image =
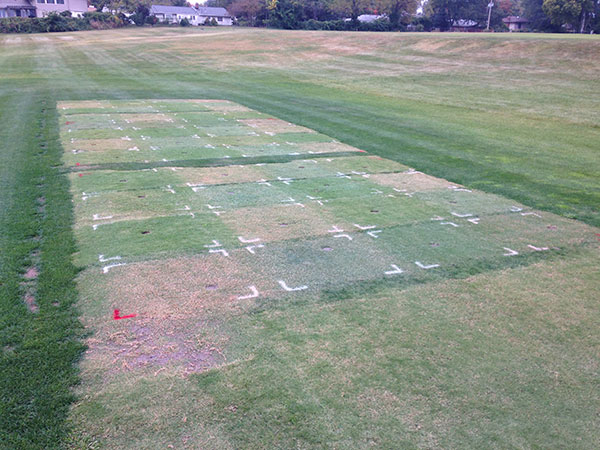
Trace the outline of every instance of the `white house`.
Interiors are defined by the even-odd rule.
[[[200,19],[195,9],[191,7],[180,7],[164,5],[151,5],[150,11],[150,15],[155,16],[160,22],[175,23],[180,23],[182,19],[187,19],[191,25],[200,25]]]
[[[184,18],[188,20],[190,24],[196,26],[204,24],[205,22],[214,18],[218,25],[233,25],[232,17],[225,8],[213,7],[201,7],[197,8],[187,7],[180,7],[164,5],[152,5],[150,9],[150,14],[156,17],[160,22],[173,23],[180,23]]]
[[[198,7],[196,9],[200,18],[200,23],[204,23],[205,21],[210,20],[214,18],[219,26],[231,26],[233,23],[233,19],[232,17],[225,8],[217,7]]]
[[[87,0],[0,0],[0,18],[7,17],[43,17],[53,12],[58,13],[65,11],[71,11],[73,17],[81,17],[84,13],[88,11],[88,7]]]

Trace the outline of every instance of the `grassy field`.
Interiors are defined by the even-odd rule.
[[[597,424],[599,344],[597,227],[600,196],[598,149],[600,39],[569,36],[327,33],[238,30],[125,30],[105,32],[0,37],[1,186],[0,444],[7,448],[98,447],[114,448],[363,447],[552,447],[593,448],[600,439]],[[299,156],[270,148],[271,134],[250,146],[217,121],[200,123],[222,145],[234,144],[228,159],[206,146],[200,158],[193,150],[208,139],[181,140],[174,123],[148,119],[131,99],[226,99],[253,109],[236,119],[252,121],[264,115],[292,123],[273,130],[282,140],[319,153],[319,168],[297,167]],[[384,232],[377,240],[353,235],[359,251],[342,252],[306,228],[364,220],[374,209]],[[272,206],[274,195],[257,194],[255,181],[278,178],[277,196],[314,195],[317,181],[332,178],[322,196],[332,203],[323,211],[295,217]],[[202,257],[213,238],[235,254],[245,252],[235,240],[242,231],[264,232],[274,255],[251,263],[242,257],[233,264]],[[92,103],[81,108],[80,100],[119,101],[140,127],[122,140]],[[475,210],[482,224],[459,224],[479,231],[448,236],[426,221],[453,213],[446,203]],[[384,194],[403,195],[400,175],[410,167],[432,176],[406,186],[425,193],[404,209],[391,205],[395,198],[370,200],[374,182]],[[438,256],[441,271],[408,273],[407,281],[388,281],[381,274],[395,255],[404,270],[422,253]],[[77,298],[89,348],[82,362],[75,404],[69,412],[82,333],[72,307]],[[276,294],[278,278],[312,286],[293,298]],[[105,259],[119,254],[130,267],[117,267],[104,274],[97,253],[106,247]],[[243,214],[222,220],[204,207],[214,200]],[[234,301],[250,283],[248,274],[265,295],[261,300]],[[211,185],[199,200],[179,187],[199,183]],[[468,201],[448,196],[456,184],[475,191]],[[512,206],[542,216],[537,224],[518,214],[505,219]],[[115,224],[93,230],[94,214],[114,216]],[[112,321],[111,313],[125,301],[121,314],[139,313],[135,320]],[[490,250],[518,247],[519,257],[487,256]],[[143,138],[146,127],[162,149],[158,158]],[[358,181],[334,176],[356,169],[372,176]],[[170,119],[194,122],[197,111],[191,109]],[[198,215],[203,229],[190,228],[186,210]],[[250,171],[235,167],[245,161],[260,164]],[[267,223],[284,224],[285,231],[266,230]],[[388,230],[401,230],[402,239],[385,237]],[[175,204],[183,211],[165,223]],[[374,160],[356,148],[388,159]]]

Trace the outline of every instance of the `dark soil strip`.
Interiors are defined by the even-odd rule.
[[[0,143],[0,303],[0,448],[21,449],[39,449],[60,448],[68,432],[66,420],[73,397],[71,390],[77,380],[76,362],[84,348],[78,339],[82,331],[73,306],[76,300],[75,278],[76,270],[71,262],[71,255],[75,248],[72,232],[72,209],[66,176],[52,166],[59,164],[62,151],[58,139],[58,118],[53,100],[27,92],[0,96]]]

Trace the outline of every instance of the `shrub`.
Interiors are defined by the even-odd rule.
[[[22,17],[6,18],[0,19],[0,33],[33,33],[50,32],[73,31],[96,29],[116,28],[123,26],[128,23],[118,16],[109,13],[93,12],[84,14],[82,18],[71,17],[66,11],[59,14],[53,13],[43,18],[26,18]]]

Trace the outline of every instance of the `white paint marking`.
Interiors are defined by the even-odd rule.
[[[376,225],[362,226],[358,224],[355,224],[353,225],[361,230],[368,230],[376,228]]]
[[[94,213],[93,218],[94,221],[99,220],[105,220],[113,218],[113,215],[105,216],[100,216],[99,214],[95,214]]]
[[[278,176],[278,180],[283,182],[284,184],[289,185],[292,181],[293,183],[293,178],[281,177]]]
[[[404,271],[396,265],[395,264],[391,264],[391,266],[393,270],[389,271],[385,271],[384,274],[389,275],[391,275],[402,274]]]
[[[531,215],[541,218],[542,216],[534,212],[528,212],[524,213],[521,213],[521,216],[527,216]]]
[[[138,151],[139,153],[139,148],[137,146],[133,146],[135,147],[128,148],[128,151]]]
[[[304,285],[293,288],[289,287],[283,280],[278,280],[279,285],[286,291],[291,292],[295,291],[299,291],[308,289],[308,286]]]
[[[450,225],[454,227],[458,227],[460,226],[452,222],[440,222],[441,225]]]
[[[251,290],[251,294],[243,296],[238,296],[237,299],[240,300],[244,300],[248,299],[255,298],[259,297],[259,293],[256,287],[252,285],[247,288]]]
[[[291,203],[295,202],[295,199],[291,197],[290,197],[287,199],[281,200],[282,203]]]
[[[165,191],[169,192],[173,194],[176,194],[175,190],[173,189],[171,185],[167,185],[167,188],[166,186]]]
[[[104,255],[100,254],[99,257],[99,262],[107,262],[113,260],[120,260],[121,258],[121,256],[117,256],[108,258],[105,258]]]
[[[260,248],[264,248],[264,246],[263,244],[259,244],[257,245],[247,246],[245,247],[247,251],[251,253],[251,254],[255,254],[255,250],[253,249]]]
[[[102,269],[104,274],[108,273],[110,269],[115,268],[113,267],[123,266],[127,264],[125,263],[116,263],[114,264],[108,265],[103,267],[103,269]]]
[[[463,214],[455,213],[456,212],[451,212],[452,215],[456,217],[463,218],[470,217],[474,215],[470,213]]]
[[[368,235],[374,238],[378,238],[377,234],[381,233],[383,231],[381,230],[375,230],[367,232]]]
[[[228,252],[224,249],[212,249],[208,251],[210,252],[208,253],[221,253],[223,256],[227,257],[229,256]]]
[[[466,219],[470,222],[474,224],[479,224],[480,218],[478,217],[476,218],[474,218]]]
[[[207,207],[212,210],[216,209],[220,209],[222,207],[220,206],[215,206],[208,204],[206,204]]]
[[[430,219],[430,220],[435,221],[440,221],[444,220],[444,218],[440,216],[435,216]]]
[[[133,140],[128,136],[124,136],[126,137],[121,137],[121,140],[129,141]]]
[[[524,209],[516,206],[511,206],[510,209],[510,211],[515,212],[520,212]]]
[[[204,245],[205,248],[211,248],[220,247],[221,245],[217,240],[213,240],[211,245]]]
[[[260,185],[271,186],[272,186],[270,182],[269,182],[264,179],[262,179],[256,182]]]
[[[429,269],[438,267],[441,265],[437,264],[425,265],[418,261],[415,261],[415,264],[419,267],[423,269]]]
[[[330,233],[333,233],[344,232],[344,230],[338,227],[336,226],[338,225],[334,225],[332,229],[327,231]]]
[[[351,241],[354,239],[349,235],[345,233],[343,234],[334,235],[334,238],[346,238]]]
[[[472,192],[471,190],[463,188],[459,188],[458,186],[450,186],[447,188],[455,191],[458,192]]]
[[[350,176],[346,174],[341,172],[337,172],[336,177],[343,177],[348,179],[352,179],[351,178]]]
[[[371,194],[383,194],[383,191],[376,189],[373,188],[371,192]]]
[[[504,247],[504,251],[505,250],[508,252],[503,254],[505,256],[512,256],[517,255],[520,253],[516,251],[509,248]]]
[[[413,168],[409,168],[409,170],[402,173],[407,174],[420,174],[423,172],[417,171]]]
[[[238,236],[239,241],[242,243],[252,243],[261,241],[261,239],[259,238],[247,239],[241,236]]]
[[[535,251],[545,251],[550,249],[547,247],[537,247],[532,245],[528,245],[528,247]]]

